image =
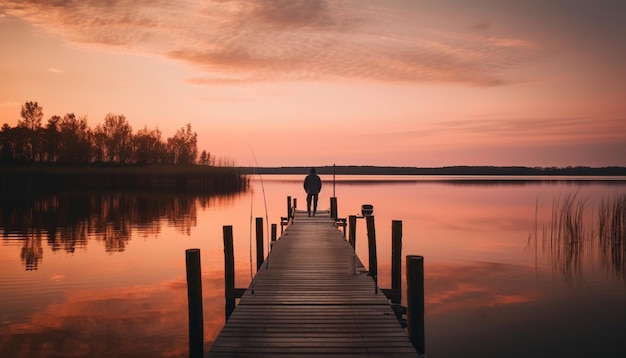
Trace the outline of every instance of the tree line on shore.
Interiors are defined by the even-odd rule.
[[[45,163],[71,165],[100,164],[131,165],[176,164],[190,164],[215,165],[215,159],[204,149],[198,157],[197,133],[193,132],[190,123],[182,127],[171,137],[163,139],[161,131],[157,128],[153,129],[144,128],[134,133],[131,126],[123,115],[108,113],[104,119],[104,123],[98,125],[93,129],[88,126],[86,117],[68,113],[63,116],[53,115],[42,125],[44,115],[42,106],[33,101],[28,101],[21,107],[20,118],[16,126],[12,127],[5,123],[0,130],[0,163],[11,164],[41,164]]]
[[[485,176],[494,175],[507,176],[626,176],[626,167],[613,166],[609,167],[588,167],[584,166],[552,167],[497,166],[457,166],[435,167],[403,167],[381,166],[336,166],[316,166],[317,173],[327,175],[335,174],[340,175],[462,175]],[[299,167],[239,167],[242,174],[293,174],[306,175],[311,167],[297,166]]]

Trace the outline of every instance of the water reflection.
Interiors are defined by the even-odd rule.
[[[34,313],[27,321],[8,325],[0,338],[0,346],[5,353],[10,352],[12,357],[25,357],[34,356],[32,352],[41,352],[44,357],[132,357],[141,356],[188,357],[187,332],[187,316],[181,313],[187,310],[186,281],[184,276],[170,281],[161,282],[157,285],[139,285],[99,289],[84,289],[72,291],[62,302],[48,304],[44,309]],[[219,289],[224,280],[206,279],[202,281],[205,288],[205,333],[215,335],[223,323],[222,312],[218,306],[210,303],[223,299],[223,293]],[[207,273],[207,277],[218,277],[218,273]]]
[[[44,242],[53,252],[60,251],[72,253],[87,246],[89,236],[101,241],[107,253],[124,252],[134,232],[141,237],[153,236],[161,232],[161,225],[165,224],[175,228],[181,234],[190,235],[191,228],[197,225],[197,210],[206,208],[216,201],[222,202],[235,200],[237,194],[210,195],[135,193],[122,192],[100,193],[82,193],[64,193],[34,196],[17,199],[5,199],[0,202],[0,227],[4,240],[21,242],[22,246],[20,257],[27,270],[37,270],[43,259],[43,248]]]
[[[537,277],[533,267],[526,266],[476,262],[465,265],[446,265],[430,264],[425,276],[426,306],[426,344],[433,356],[444,357],[575,357],[620,357],[624,354],[623,335],[625,311],[623,307],[624,296],[605,289],[572,291],[571,287],[558,285],[548,274]]]

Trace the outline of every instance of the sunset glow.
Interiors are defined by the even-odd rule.
[[[549,1],[531,0],[512,2],[483,0],[359,1],[289,0],[245,1],[241,0],[183,1],[72,1],[0,0],[0,122],[15,126],[25,101],[37,101],[44,109],[44,124],[50,116],[71,113],[87,117],[92,129],[109,113],[123,114],[135,130],[158,127],[167,138],[189,122],[198,136],[198,148],[241,165],[252,165],[273,166],[349,164],[415,166],[480,165],[565,166],[626,166],[626,47],[624,43],[626,2],[618,0],[582,1],[560,0]]]

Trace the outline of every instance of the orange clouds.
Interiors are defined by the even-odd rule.
[[[118,1],[112,6],[108,1],[50,3],[37,1],[3,1],[6,13],[20,17],[61,35],[69,42],[162,56],[200,68],[204,72],[188,81],[198,84],[211,84],[288,81],[347,80],[410,83],[461,83],[480,86],[492,86],[511,82],[501,71],[522,65],[537,58],[537,46],[524,39],[486,37],[482,34],[463,34],[441,31],[429,31],[419,34],[386,27],[378,18],[393,19],[403,9],[384,6],[375,2],[348,1],[340,2],[316,0],[246,2],[241,0],[180,2],[158,1]]]

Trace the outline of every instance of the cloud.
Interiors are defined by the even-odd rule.
[[[585,143],[596,141],[622,141],[626,134],[626,120],[622,118],[603,119],[580,117],[567,117],[563,118],[512,118],[474,119],[470,121],[455,120],[439,122],[441,132],[449,134],[459,134],[469,138],[478,138],[483,141],[488,139],[503,142],[531,143],[544,142],[556,143],[561,142],[574,143],[578,142]]]
[[[47,71],[55,74],[63,73],[64,71],[60,69],[54,68],[48,68]]]
[[[422,36],[383,26],[378,17],[395,19],[400,9],[376,7],[363,1],[289,0],[270,0],[255,2],[240,0],[222,0],[204,1],[126,0],[0,1],[0,5],[9,14],[22,18],[57,34],[75,44],[159,55],[194,66],[202,71],[197,77],[188,79],[190,83],[210,85],[270,81],[363,81],[409,83],[461,83],[478,86],[494,86],[508,83],[505,73],[537,58],[538,46],[520,39],[486,37],[482,33],[490,27],[488,23],[478,24],[470,34],[436,32],[425,29]]]

